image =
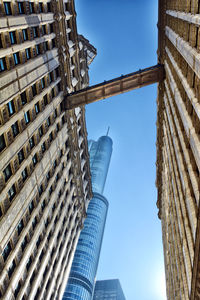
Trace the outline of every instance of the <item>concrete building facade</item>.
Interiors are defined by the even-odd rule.
[[[96,49],[82,36],[78,36],[76,26],[76,15],[73,1],[64,0],[40,1],[1,1],[0,6],[0,161],[0,299],[18,299],[61,299],[65,288],[79,234],[86,216],[86,211],[92,192],[84,108],[79,108],[66,112],[64,100],[67,93],[86,87],[88,83],[88,67],[96,54]]]

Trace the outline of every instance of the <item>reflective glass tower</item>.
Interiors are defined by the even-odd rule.
[[[93,300],[126,300],[122,289],[120,283],[118,279],[113,279],[111,280],[105,280],[97,281],[95,285]]]
[[[68,283],[62,300],[91,300],[93,293],[95,279],[99,258],[102,241],[108,206],[108,200],[102,195],[104,188],[112,152],[112,141],[110,137],[106,136],[102,136],[96,141],[90,140],[88,144],[90,156],[90,164],[92,180],[93,197],[89,204],[87,211],[87,217],[84,223],[84,228],[81,233],[79,239],[75,253],[69,278]]]

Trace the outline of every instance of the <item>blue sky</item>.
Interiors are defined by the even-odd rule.
[[[96,139],[105,134],[110,125],[110,135],[113,140],[113,153],[104,193],[110,203],[97,277],[97,279],[104,279],[119,278],[127,300],[165,300],[163,254],[161,236],[161,223],[157,216],[155,179],[156,171],[155,167],[156,157],[156,98],[157,84],[150,86],[107,99],[87,106],[86,111],[88,138]],[[76,0],[78,32],[86,37],[97,49],[97,56],[90,68],[90,85],[157,64],[157,47],[157,0]]]

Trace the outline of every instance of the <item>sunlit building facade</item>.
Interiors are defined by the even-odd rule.
[[[109,280],[100,280],[96,281],[95,286],[93,298],[93,300],[126,300],[119,280],[117,279],[111,279]]]
[[[95,279],[100,253],[104,230],[108,207],[108,202],[104,196],[102,195],[104,188],[109,166],[112,152],[112,141],[110,137],[106,136],[102,136],[96,141],[89,141],[90,166],[91,170],[92,179],[93,197],[89,204],[87,211],[87,217],[84,223],[84,228],[81,233],[79,239],[74,257],[68,283],[62,300],[91,300],[93,292]]]
[[[89,161],[84,107],[66,112],[66,93],[88,86],[88,67],[96,54],[95,48],[82,36],[78,36],[76,26],[76,15],[73,1],[60,0],[56,1],[9,1],[0,1],[0,135],[0,299],[18,299],[28,300],[51,299],[61,299],[66,284],[79,235],[86,215],[86,210],[92,195],[91,179]]]

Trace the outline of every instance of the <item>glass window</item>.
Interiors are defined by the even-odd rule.
[[[43,192],[43,189],[42,184],[38,189],[39,194],[40,196]]]
[[[12,175],[12,172],[10,164],[3,170],[3,171],[5,179],[6,183]]]
[[[34,166],[37,164],[37,155],[35,154],[32,159]]]
[[[57,110],[55,108],[54,113],[54,117],[56,120],[57,116]]]
[[[39,45],[35,45],[37,55],[41,54],[40,53],[40,50]]]
[[[30,146],[31,150],[35,145],[34,138],[32,136],[29,141]]]
[[[11,188],[10,188],[8,192],[9,200],[12,201],[16,194],[16,189],[14,183]]]
[[[48,128],[51,124],[51,122],[50,117],[48,117],[47,122]]]
[[[44,153],[46,149],[46,146],[44,142],[41,146],[42,153]]]
[[[37,93],[36,84],[34,84],[33,83],[32,88],[33,97],[37,95]]]
[[[55,39],[56,38],[52,39],[52,46],[53,48],[57,46],[56,45]]]
[[[25,168],[22,172],[21,174],[23,179],[23,182],[25,182],[25,181],[28,177],[28,175],[27,168]]]
[[[49,137],[50,143],[53,139],[53,136],[52,131],[49,135]]]
[[[21,287],[21,283],[19,282],[14,292],[14,294],[15,300],[17,297],[17,296],[19,293]]]
[[[12,99],[9,103],[8,101],[7,107],[8,105],[9,116],[13,115],[15,113],[15,109],[14,102]]]
[[[41,2],[39,2],[39,12],[42,13],[43,11],[43,3]]]
[[[24,41],[26,41],[28,37],[27,29],[24,29],[22,30]]]
[[[18,156],[19,164],[21,164],[25,157],[24,156],[24,152],[22,148],[18,153]]]
[[[11,15],[12,14],[11,11],[11,6],[10,2],[4,2],[4,6],[6,15]]]
[[[52,34],[54,30],[53,26],[53,23],[51,23],[50,26],[50,31]]]
[[[34,208],[34,202],[32,201],[29,205],[29,213],[31,214]]]
[[[24,14],[24,11],[23,2],[18,2],[18,6],[19,14]]]
[[[19,52],[13,54],[15,66],[16,65],[20,64],[19,63]]]
[[[24,115],[25,121],[27,125],[30,121],[30,115],[28,110]]]
[[[21,244],[22,253],[24,251],[28,242],[27,239],[27,237],[25,237]]]
[[[2,151],[6,146],[5,141],[3,133],[0,137],[0,151]]]
[[[31,58],[30,49],[30,48],[26,49],[25,49],[27,61],[28,60]]]
[[[27,99],[26,94],[25,92],[21,93],[20,97],[21,95],[21,99],[22,105],[25,105],[27,103]]]
[[[27,272],[30,267],[32,262],[32,258],[30,257],[26,265],[26,266]]]
[[[32,27],[33,31],[33,35],[35,39],[37,36],[37,27]]]
[[[32,223],[33,230],[36,226],[37,222],[37,218],[35,217]]]
[[[17,228],[18,234],[19,236],[22,231],[24,227],[24,225],[23,220],[21,220],[18,225]]]
[[[34,3],[33,2],[29,2],[30,12],[30,14],[34,13]]]
[[[8,275],[10,279],[12,275],[16,266],[15,260],[14,259],[8,270]]]
[[[44,78],[41,79],[41,84],[43,90],[45,87],[45,82]]]
[[[56,96],[55,95],[54,89],[53,87],[51,91],[52,99]]]
[[[19,134],[19,130],[18,121],[17,121],[10,127],[12,128],[13,136],[15,137]]]
[[[51,6],[50,2],[47,2],[47,11],[50,12],[51,12]]]
[[[0,58],[0,72],[5,71],[7,68],[5,60],[5,58]]]
[[[9,33],[11,44],[16,44],[16,35],[15,31],[11,31],[13,32],[9,32]]]
[[[43,130],[42,126],[38,129],[39,134],[40,138],[43,134]]]
[[[2,254],[4,261],[5,262],[9,255],[12,249],[11,246],[10,242],[8,242],[8,243],[4,249]]]
[[[39,102],[38,101],[35,105],[35,109],[36,115],[40,112],[39,106]]]
[[[47,95],[45,95],[44,98],[43,96],[45,107],[48,103]]]

